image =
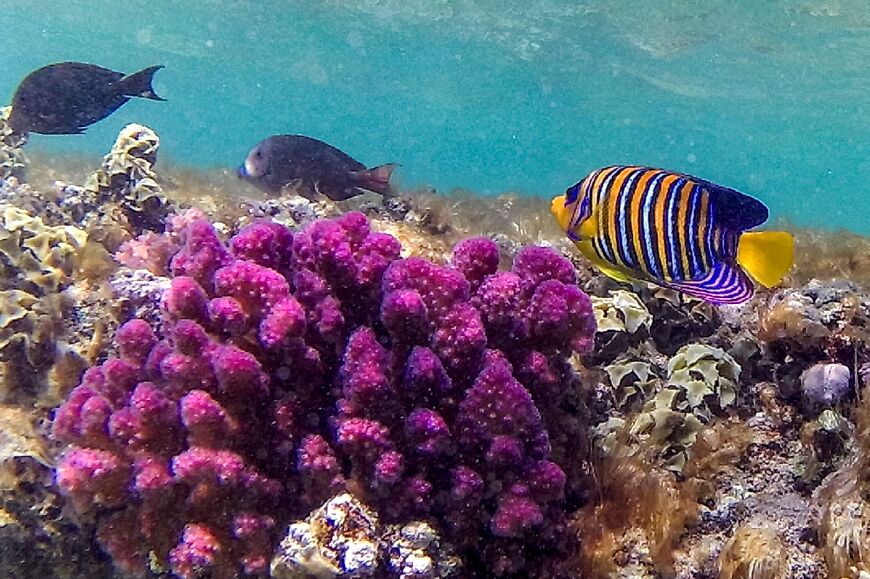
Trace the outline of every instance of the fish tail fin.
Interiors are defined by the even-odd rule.
[[[794,257],[794,239],[790,233],[778,231],[745,232],[739,237],[737,252],[737,263],[756,281],[769,288],[779,284],[783,277],[793,265]]]
[[[157,101],[165,101],[165,99],[156,94],[152,86],[153,75],[159,70],[165,67],[162,65],[156,65],[127,76],[118,81],[117,86],[123,96],[128,96],[145,98]]]
[[[369,190],[386,196],[392,194],[389,181],[393,171],[400,165],[393,163],[381,165],[364,171],[355,171],[350,173],[350,177],[362,187]]]

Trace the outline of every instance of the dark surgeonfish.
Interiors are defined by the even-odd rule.
[[[240,178],[271,194],[280,194],[284,192],[292,192],[312,200],[322,194],[337,202],[362,194],[364,189],[386,195],[390,194],[389,178],[397,165],[388,164],[368,169],[361,163],[331,145],[316,139],[300,135],[277,135],[266,138],[253,148],[237,171]]]
[[[105,118],[122,106],[133,96],[159,101],[165,100],[157,95],[151,85],[154,73],[164,66],[153,66],[127,76],[121,73],[90,64],[74,62],[64,62],[49,65],[31,72],[20,84],[14,94],[9,122],[15,132],[23,135],[30,132],[46,134],[82,134],[85,128]]]
[[[688,175],[644,167],[612,166],[595,171],[552,201],[551,209],[560,226],[588,259],[605,274],[619,281],[646,280],[716,304],[742,303],[754,294],[753,280],[768,288],[777,285],[793,263],[794,241],[790,233],[773,231],[748,232],[768,219],[768,208],[759,201],[737,191]]]

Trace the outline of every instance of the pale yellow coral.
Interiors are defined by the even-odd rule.
[[[665,385],[643,404],[641,411],[626,425],[631,439],[656,450],[663,467],[680,473],[689,459],[692,447],[698,436],[712,419],[712,408],[721,409],[732,406],[736,399],[736,386],[742,368],[723,350],[701,344],[690,344],[682,348],[668,361]],[[617,404],[623,405],[640,394],[648,397],[656,388],[656,380],[648,363],[638,361],[620,361],[604,368],[614,389]],[[601,435],[604,444],[609,444],[606,432]]]
[[[652,322],[652,316],[646,307],[640,300],[636,294],[623,290],[609,291],[609,296],[605,298],[591,297],[593,308],[596,318],[598,332],[612,331],[625,332],[632,334],[643,328],[649,329]]]
[[[118,200],[125,199],[131,202],[131,207],[141,207],[148,199],[156,198],[163,202],[163,192],[153,168],[159,146],[159,138],[155,132],[149,128],[139,124],[128,124],[119,134],[111,150],[103,159],[101,168],[91,175],[85,183],[85,189],[101,196],[114,198]]]
[[[402,243],[402,257],[408,257],[412,255],[423,257],[439,263],[445,263],[450,255],[451,248],[445,236],[436,236],[424,233],[419,228],[407,223],[384,220],[372,220],[372,228],[376,231],[389,234],[395,237]]]
[[[668,362],[668,385],[679,389],[685,392],[686,400],[684,407],[695,413],[702,419],[709,419],[710,412],[706,402],[713,400],[721,408],[733,405],[736,399],[736,385],[741,372],[739,364],[724,350],[702,344],[690,344],[680,349]]]
[[[68,306],[65,290],[81,268],[81,256],[88,243],[87,232],[72,226],[49,226],[39,217],[12,205],[0,205],[0,289],[0,399],[7,402],[33,396],[45,387],[44,379],[48,377],[50,383],[57,383],[55,398],[68,390],[70,381],[85,368],[84,360],[59,340],[57,335]]]
[[[650,393],[655,382],[655,377],[648,362],[639,360],[621,359],[609,365],[604,368],[614,392],[616,405],[622,408],[639,396],[646,396]]]
[[[87,243],[87,232],[72,226],[47,226],[40,217],[34,216],[19,208],[9,205],[0,206],[0,253],[5,258],[2,266],[6,288],[22,279],[32,285],[27,288],[35,293],[48,293],[58,291],[60,284],[72,274],[76,253]]]
[[[0,489],[7,489],[12,488],[18,483],[12,465],[16,459],[25,458],[32,459],[43,465],[49,465],[50,461],[42,438],[33,427],[31,412],[23,409],[7,406],[0,406]]]

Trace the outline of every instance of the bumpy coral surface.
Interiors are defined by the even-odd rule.
[[[485,566],[492,573],[521,571],[525,557],[557,547],[564,509],[559,504],[579,483],[554,461],[565,439],[576,438],[563,423],[556,449],[549,433],[556,406],[573,379],[567,357],[590,349],[596,324],[589,298],[577,288],[574,267],[554,251],[533,246],[519,252],[510,271],[499,271],[498,249],[486,238],[460,242],[448,267],[417,258],[400,259],[401,244],[389,235],[371,232],[363,214],[352,212],[340,218],[314,222],[297,235],[271,222],[255,222],[224,245],[208,221],[194,221],[183,231],[183,246],[170,262],[172,284],[163,297],[163,336],[142,320],[129,321],[116,336],[120,356],[89,370],[55,415],[53,436],[69,445],[56,470],[56,482],[78,511],[96,515],[99,539],[119,567],[129,570],[170,570],[179,577],[227,577],[264,572],[282,525],[344,488],[354,492],[390,523],[430,517],[441,526],[443,538],[463,549],[470,567]]]

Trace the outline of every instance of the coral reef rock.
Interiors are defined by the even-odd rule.
[[[0,180],[4,180],[11,177],[22,178],[27,162],[22,151],[22,147],[26,142],[26,138],[14,133],[8,122],[9,117],[11,113],[11,106],[8,106],[0,108]]]
[[[63,500],[52,487],[49,453],[42,438],[33,424],[31,413],[20,408],[0,406],[0,546],[0,576],[8,579],[91,577],[113,577],[110,566],[97,549],[91,547],[88,529],[79,529],[74,520],[63,506]]]
[[[435,579],[460,576],[461,560],[443,545],[436,530],[426,522],[415,521],[407,524],[390,526],[384,534],[381,540],[387,570],[390,576],[399,579]]]
[[[280,544],[277,553],[271,562],[271,575],[276,579],[304,579],[311,577],[327,579],[333,577],[374,577],[379,567],[379,529],[377,516],[349,494],[343,493],[329,500],[321,507],[312,512],[305,521],[291,524]]]
[[[461,560],[442,544],[437,530],[426,522],[415,521],[402,525],[380,525],[377,515],[348,493],[342,493],[325,502],[304,520],[290,525],[271,563],[271,576],[277,579],[286,579],[372,577],[390,577],[398,579],[438,579],[456,576],[461,568]]]
[[[159,137],[150,128],[136,124],[130,124],[123,128],[110,151],[104,158],[101,167],[89,177],[84,186],[84,193],[95,196],[97,203],[108,200],[120,201],[132,220],[152,224],[159,223],[168,212],[166,205],[166,198],[154,172],[153,166],[156,162],[159,145]]]

